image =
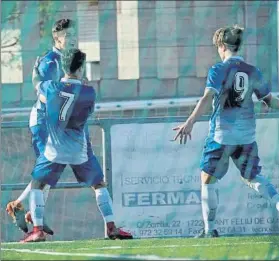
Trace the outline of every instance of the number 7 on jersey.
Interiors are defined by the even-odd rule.
[[[59,120],[61,121],[65,121],[66,119],[67,113],[74,100],[74,96],[75,96],[74,94],[61,91],[60,90],[59,96],[65,99],[65,101],[62,106],[60,110],[59,116]]]

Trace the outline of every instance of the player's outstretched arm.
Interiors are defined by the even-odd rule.
[[[183,143],[186,144],[188,135],[191,140],[191,134],[194,124],[200,117],[208,112],[209,112],[213,99],[215,92],[212,88],[206,88],[203,96],[199,101],[194,110],[185,123],[174,128],[173,129],[173,130],[178,132],[177,133],[173,140],[174,141],[176,141],[179,136],[181,145]]]
[[[216,92],[212,89],[210,88],[206,88],[204,93],[202,97],[199,101],[194,110],[190,116],[189,119],[194,123],[203,115],[204,115],[209,112],[210,109],[212,105],[213,98]]]

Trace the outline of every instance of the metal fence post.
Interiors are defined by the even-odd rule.
[[[103,156],[103,170],[106,183],[107,181],[108,186],[107,188],[111,196],[112,200],[113,200],[112,180],[112,168],[111,149],[111,133],[110,135],[111,125],[109,124],[105,124],[103,125],[102,126],[102,136]],[[107,237],[107,227],[105,223],[104,225],[104,235],[106,239]]]
[[[102,135],[103,155],[103,170],[105,178],[105,180],[108,184],[108,189],[111,196],[113,199],[113,193],[112,195],[113,190],[112,185],[112,166],[111,147],[111,132],[110,134],[111,129],[111,125],[109,124],[104,124],[106,125],[102,126]]]

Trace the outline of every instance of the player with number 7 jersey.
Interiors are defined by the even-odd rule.
[[[64,52],[62,60],[62,66],[66,76],[59,82],[53,81],[41,81],[36,66],[33,71],[33,82],[39,94],[40,101],[44,103],[46,108],[46,113],[45,117],[48,135],[44,151],[39,156],[32,172],[32,176],[30,198],[30,210],[34,226],[33,231],[28,234],[21,242],[23,243],[45,241],[46,237],[43,231],[44,208],[43,189],[46,185],[55,186],[67,165],[70,165],[78,182],[82,182],[91,187],[95,192],[97,204],[106,224],[107,230],[107,236],[111,239],[133,239],[132,235],[115,226],[112,205],[112,201],[107,189],[102,170],[96,157],[93,153],[92,148],[88,148],[85,125],[88,119],[94,110],[95,96],[95,92],[93,87],[85,85],[81,82],[85,67],[85,60],[86,54],[77,49],[73,48]]]
[[[63,50],[75,47],[77,43],[76,28],[76,24],[73,20],[64,18],[55,22],[52,28],[52,34],[54,45],[51,51],[46,52],[44,56],[40,58],[40,62],[38,67],[38,71],[40,76],[40,80],[43,81],[51,80],[58,81],[64,76],[61,63],[61,58],[63,55]],[[40,101],[38,98],[31,111],[29,122],[30,133],[32,138],[32,146],[34,150],[36,158],[38,158],[40,154],[44,152],[47,135],[47,129],[45,125],[45,104]],[[27,223],[34,224],[29,210],[26,214],[23,202],[28,195],[31,189],[31,182],[27,186],[17,199],[9,202],[6,208],[7,213],[14,219],[14,223],[23,231],[27,234],[28,230]],[[44,220],[44,232],[52,236],[54,233],[46,223]],[[44,186],[44,198],[46,203],[49,194],[50,186]],[[87,132],[88,149],[90,146],[89,133]]]
[[[95,93],[94,88],[87,86],[81,85],[80,80],[62,78],[60,82],[47,81],[40,83],[39,92],[46,97],[46,122],[49,135],[47,140],[44,154],[48,160],[63,164],[82,164],[88,160],[87,151],[87,142],[84,130],[84,126],[89,116],[93,111],[95,98]]]

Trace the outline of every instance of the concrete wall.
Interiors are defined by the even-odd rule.
[[[100,1],[98,8],[98,17],[88,20],[88,26],[95,26],[98,18],[99,22],[97,30],[88,30],[88,34],[92,34],[91,38],[86,38],[84,34],[86,30],[82,31],[81,40],[98,39],[95,34],[99,32],[100,50],[100,76],[101,80],[97,82],[98,101],[177,97],[198,96],[202,94],[208,69],[214,62],[219,61],[216,50],[212,45],[212,36],[215,30],[222,26],[229,25],[237,23],[245,27],[247,36],[242,53],[248,62],[255,64],[264,72],[265,78],[273,83],[273,90],[278,91],[277,77],[278,78],[277,24],[276,1],[260,1],[256,2],[242,1],[142,1],[138,1],[139,79],[118,80],[119,70],[118,66],[117,19],[117,9],[116,2],[110,1]],[[4,106],[29,105],[33,103],[35,96],[30,81],[32,65],[40,47],[39,30],[38,24],[34,23],[38,18],[36,2],[26,2],[25,10],[22,16],[21,26],[23,38],[22,43],[24,83],[22,85],[4,86],[3,98]],[[64,17],[82,17],[82,23],[91,10],[92,16],[96,7],[86,10],[79,5],[77,13],[76,2],[65,1],[59,5],[53,19]],[[97,44],[94,48],[98,48]]]
[[[276,82],[277,74],[273,67],[277,61],[276,46],[277,39],[275,2],[250,2],[244,1],[240,2],[226,1],[178,1],[174,2],[158,1],[138,1],[139,53],[140,79],[136,80],[119,81],[116,77],[117,73],[117,54],[113,47],[103,47],[101,54],[101,63],[102,67],[100,87],[100,99],[134,99],[195,96],[202,95],[208,70],[210,66],[219,60],[216,50],[212,45],[212,36],[216,29],[223,26],[237,23],[246,27],[247,38],[242,52],[246,60],[257,65],[262,69],[267,80]],[[110,23],[109,31],[110,43],[117,47],[116,34],[111,32],[116,30],[114,23]],[[105,17],[107,12],[116,13],[106,10],[100,13],[100,24],[102,24],[102,17]],[[109,56],[111,62],[108,67],[102,57],[102,53],[105,57]],[[102,2],[103,7],[108,3]],[[278,90],[277,84],[273,87]]]

